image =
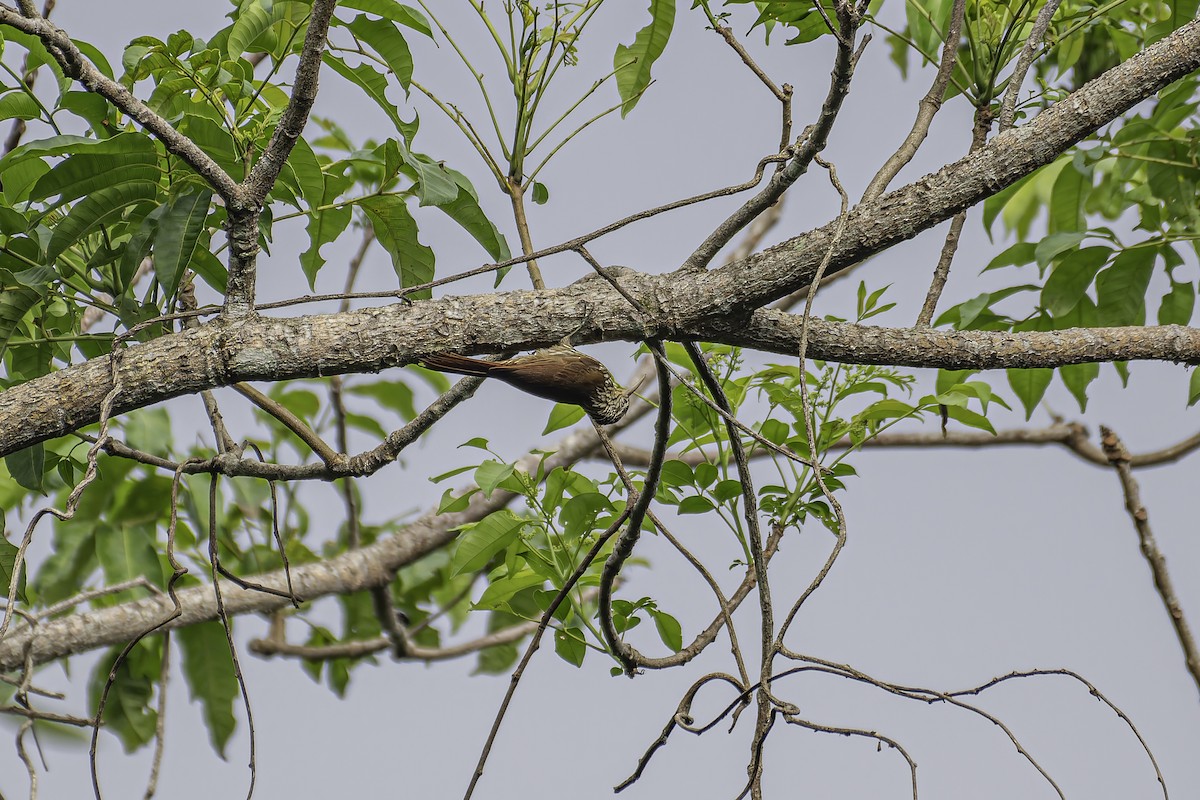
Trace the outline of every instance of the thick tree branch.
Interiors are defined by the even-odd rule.
[[[243,381],[276,381],[353,372],[376,372],[414,362],[426,354],[447,350],[466,353],[547,346],[569,334],[590,310],[592,317],[576,336],[581,343],[598,338],[640,340],[648,334],[611,287],[588,284],[559,290],[437,300],[414,305],[364,309],[341,314],[283,319],[250,318],[168,336],[125,350],[118,369],[123,388],[114,405],[116,415],[177,396]],[[1053,367],[1077,363],[1138,359],[1200,363],[1200,329],[1178,326],[1079,329],[1020,333],[867,327],[813,319],[810,323],[808,353],[814,358],[831,361],[949,369],[988,369]],[[57,371],[0,393],[0,456],[70,432],[99,420],[100,401],[112,385],[107,360],[102,358]],[[794,353],[801,336],[801,316],[761,309],[750,316],[703,316],[705,309],[722,302],[720,293],[709,289],[714,273],[701,274],[678,282],[695,287],[678,304],[660,306],[656,318],[648,321],[655,334],[667,339],[713,341],[787,355]],[[667,283],[663,276],[629,278],[621,282],[639,296],[651,297]],[[557,313],[552,320],[540,320],[528,310],[552,299]],[[446,319],[463,321],[448,329]]]
[[[215,323],[128,348],[122,363],[123,391],[115,404],[117,413],[242,380],[280,380],[353,372],[373,372],[411,362],[426,354],[450,350],[469,353],[547,346],[572,333],[577,342],[644,338],[706,339],[790,354],[799,340],[799,319],[778,312],[752,311],[809,283],[827,252],[831,275],[955,215],[1054,159],[1068,147],[1176,79],[1200,67],[1200,21],[1193,22],[1111,70],[1023,126],[1005,132],[977,152],[927,177],[852,210],[842,235],[834,242],[835,222],[729,266],[696,274],[624,275],[620,283],[654,313],[642,323],[613,289],[596,278],[561,289],[455,298],[285,320],[246,318]],[[1093,361],[1146,359],[1200,361],[1200,330],[1175,326],[1011,334],[975,332],[907,331],[839,325],[813,320],[809,351],[815,359],[950,368],[1036,367]],[[95,422],[101,398],[111,384],[104,358],[57,371],[0,393],[0,454],[9,453]]]

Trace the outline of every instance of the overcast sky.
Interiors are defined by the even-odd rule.
[[[1058,447],[868,453],[852,460],[859,472],[843,495],[850,540],[831,574],[792,628],[792,646],[807,654],[852,665],[885,680],[952,691],[1017,669],[1062,667],[1079,671],[1131,717],[1155,755],[1174,798],[1200,797],[1200,708],[1111,471],[1090,466]],[[506,686],[507,677],[471,677],[472,661],[358,667],[345,701],[310,681],[294,662],[263,660],[242,652],[257,728],[257,797],[461,796]],[[778,143],[778,105],[695,13],[681,8],[674,36],[656,71],[657,82],[627,120],[609,117],[566,147],[544,176],[552,202],[530,210],[535,243],[547,246],[665,201],[745,180]],[[732,668],[724,639],[686,668],[629,679],[609,677],[610,664],[592,651],[578,670],[543,648],[524,678],[476,797],[608,797],[668,720],[685,688],[705,672]],[[815,723],[871,729],[900,741],[917,762],[922,798],[1054,797],[1054,792],[993,724],[960,710],[900,701],[858,684],[811,675],[781,680],[775,690]],[[1071,798],[1157,797],[1154,772],[1128,727],[1080,687],[1060,677],[1004,684],[978,701],[1007,724]],[[364,482],[369,521],[425,507],[444,490],[424,479],[473,457],[454,447],[501,418],[486,434],[509,459],[538,444],[548,405],[502,385],[487,385],[401,463]],[[910,796],[907,767],[899,755],[870,743],[777,726],[767,743],[765,788],[768,797],[903,798]],[[880,36],[867,49],[827,153],[854,198],[908,129],[928,76],[902,83]],[[1129,390],[1104,366],[1085,415],[1056,381],[1047,402],[1068,419],[1113,426],[1136,453],[1190,436],[1200,417],[1184,408],[1186,373],[1174,365],[1134,364]],[[172,685],[160,798],[240,797],[249,779],[244,718],[223,762],[209,748],[203,720],[177,672]],[[731,735],[721,726],[700,739],[677,732],[627,797],[733,797],[743,784],[753,717],[747,714]],[[61,1],[53,19],[66,30],[99,46],[116,65],[128,39],[186,29],[205,39],[221,26],[226,2]],[[1150,519],[1193,627],[1200,616],[1200,541],[1195,520],[1196,456],[1180,465],[1137,472]],[[890,250],[820,296],[817,313],[850,315],[859,279],[901,304],[881,324],[908,325],[916,317],[946,226]],[[624,230],[589,247],[599,260],[653,272],[672,269],[739,200],[686,209]],[[655,568],[631,570],[623,597],[650,595],[683,622],[686,642],[715,610],[702,582],[656,537],[645,537],[638,550]],[[797,130],[812,120],[827,86],[831,43],[763,50],[758,32],[743,37],[776,81],[795,84]],[[643,25],[644,3],[613,4],[598,19],[556,101],[562,106],[611,68],[613,48]],[[495,221],[507,220],[506,204],[453,126],[414,93],[423,124],[414,147],[470,175]],[[788,536],[772,569],[777,603],[789,606],[825,558],[833,539],[813,526]],[[371,103],[325,70],[317,114],[334,118],[355,137],[386,137],[386,119]],[[449,47],[434,48],[412,35],[417,79],[477,114],[479,96]],[[279,223],[273,252],[260,267],[260,297],[273,300],[306,291],[295,257],[304,246],[302,223]],[[962,155],[969,141],[970,111],[960,99],[949,104],[917,160],[892,184],[897,186]],[[978,272],[1004,244],[987,242],[975,212],[969,220],[942,308],[997,285]],[[823,172],[815,171],[790,191],[776,241],[835,217],[838,201]],[[43,799],[89,796],[86,746],[45,740],[49,769],[40,776]],[[149,750],[129,756],[106,734],[99,755],[106,797],[139,797],[148,772]],[[418,218],[444,272],[478,265],[487,259],[469,237],[433,212]],[[730,586],[729,541],[710,521],[691,517],[676,528]],[[442,13],[486,73],[501,74],[466,3],[454,1]],[[90,658],[73,660],[69,680],[53,667],[40,682],[71,692],[67,707],[84,714]],[[340,507],[328,486],[308,486],[318,530],[334,531]],[[318,289],[339,291],[353,236],[330,248]],[[0,747],[0,791],[17,798],[27,790],[14,748]],[[367,260],[363,288],[395,285],[388,257],[378,249]],[[584,264],[563,256],[542,264],[549,283],[563,285],[583,274]],[[612,344],[593,349],[622,377],[632,369],[632,345]],[[738,617],[747,652],[758,622],[751,612]],[[241,641],[265,631],[263,620],[238,620]],[[714,690],[696,709],[718,710],[730,697]],[[244,422],[236,396],[222,394],[228,418]],[[197,410],[196,397],[172,402],[176,415]],[[986,378],[1018,407],[1000,372]],[[1023,425],[1020,415],[999,416],[996,427]],[[312,613],[334,620],[328,601]],[[486,291],[484,281],[454,292]],[[1049,424],[1045,410],[1029,424]],[[507,285],[524,287],[516,270]]]

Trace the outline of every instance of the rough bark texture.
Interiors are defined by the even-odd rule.
[[[448,351],[478,353],[546,346],[575,331],[576,341],[659,338],[700,338],[782,351],[778,319],[754,310],[809,283],[826,251],[832,249],[828,275],[851,266],[953,216],[1053,160],[1066,149],[1176,79],[1200,67],[1200,24],[1197,20],[1106,73],[1025,125],[1005,132],[977,152],[911,184],[851,210],[843,235],[834,242],[835,221],[724,268],[697,274],[627,275],[621,282],[644,306],[647,316],[641,321],[623,298],[598,279],[560,289],[454,298],[287,320],[252,317],[216,323],[128,348],[123,357],[117,413],[242,380],[279,380],[356,372],[373,372],[411,362],[423,354]],[[919,366],[995,367],[1042,366],[1093,360],[1149,358],[1195,361],[1197,331],[1181,329],[1009,335],[1001,340],[1006,356],[986,352],[997,343],[983,334],[860,331],[814,326],[811,355],[834,360],[865,360]],[[96,421],[101,398],[111,386],[109,360],[97,359],[0,392],[0,454],[10,453]],[[763,341],[738,337],[752,316]],[[1054,344],[1057,357],[1037,360],[1038,347]],[[1156,345],[1148,340],[1164,335],[1168,338]],[[891,347],[887,359],[875,352]]]

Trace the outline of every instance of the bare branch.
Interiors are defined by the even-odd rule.
[[[838,3],[839,26],[838,45],[830,85],[818,119],[802,133],[789,161],[773,175],[766,187],[743,205],[715,229],[687,259],[679,269],[684,272],[693,272],[705,269],[725,245],[743,228],[777,202],[787,189],[807,171],[813,160],[824,148],[850,86],[856,60],[853,45],[858,23],[847,3]]]
[[[1103,451],[1119,477],[1124,495],[1126,508],[1130,515],[1138,535],[1140,547],[1153,576],[1155,586],[1170,619],[1184,654],[1187,670],[1200,690],[1200,654],[1167,569],[1165,557],[1159,548],[1148,522],[1148,513],[1141,500],[1139,487],[1130,467],[1131,457],[1114,430],[1101,426]]]
[[[944,42],[938,70],[929,90],[919,103],[917,115],[910,131],[898,149],[884,164],[871,181],[862,197],[863,201],[871,200],[882,194],[891,181],[912,159],[927,136],[934,117],[940,109],[956,63],[966,0],[955,0],[951,13],[949,26]]]
[[[1047,0],[1040,10],[1021,51],[1002,100],[999,115],[999,130],[1003,132],[1013,126],[1017,101],[1027,73],[1044,38],[1052,19],[1062,0]]]

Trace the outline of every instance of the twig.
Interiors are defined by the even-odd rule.
[[[612,614],[612,591],[619,572],[639,539],[643,519],[657,491],[667,443],[670,434],[671,410],[670,374],[665,366],[666,358],[660,341],[648,339],[647,344],[654,355],[660,390],[659,407],[654,430],[654,450],[639,495],[629,498],[633,505],[625,530],[618,537],[612,551],[606,561],[600,576],[599,613],[600,627],[606,642],[629,677],[635,674],[640,654],[617,633]],[[597,432],[602,444],[610,443],[602,429],[597,426]],[[610,451],[615,466],[619,462],[614,452]]]
[[[482,774],[501,724],[525,670],[540,645],[541,640],[555,612],[609,540],[632,515],[631,502],[634,498],[628,498],[626,507],[606,530],[602,532],[571,575],[560,589],[543,614],[521,660],[511,675],[508,688],[496,715],[463,799],[470,800]]]
[[[218,576],[220,565],[218,550],[217,521],[218,511],[218,476],[214,475],[210,481],[208,513],[209,518],[208,545],[213,596],[215,600],[218,618],[221,622],[231,659],[233,672],[238,685],[247,719],[249,744],[249,760],[250,780],[247,792],[247,800],[252,797],[256,779],[256,734],[248,691],[233,638],[231,620],[226,610]]]
[[[887,745],[899,752],[907,763],[910,773],[913,800],[918,799],[917,765],[905,748],[895,740],[877,732],[863,729],[823,725],[806,720],[790,714],[783,714],[784,718],[787,723],[806,728],[815,732],[832,734],[840,736],[855,736],[868,738]]]
[[[818,158],[818,163],[827,168],[831,182],[842,198],[838,224],[829,247],[810,285],[803,314],[800,340],[797,355],[800,378],[798,385],[803,411],[802,415],[813,464],[820,464],[816,449],[817,439],[815,421],[815,412],[810,401],[807,385],[805,364],[807,353],[809,328],[812,318],[812,309],[822,277],[830,261],[834,248],[844,229],[849,207],[849,199],[837,176],[836,169]],[[836,543],[821,569],[807,588],[794,603],[785,618],[776,637],[776,650],[781,646],[788,630],[804,602],[821,584],[832,568],[847,540],[847,527],[844,514],[839,502],[825,483],[822,468],[813,467],[813,474],[819,488],[834,514],[838,527]]]
[[[151,770],[144,795],[144,800],[151,800],[157,792],[158,781],[165,749],[165,722],[168,694],[168,687],[170,671],[170,650],[171,634],[168,630],[163,636],[163,650],[160,664],[159,699],[155,725],[155,743]]]
[[[786,164],[773,175],[766,187],[745,203],[715,229],[680,266],[679,271],[692,272],[705,269],[717,254],[737,233],[778,200],[788,188],[806,172],[812,161],[824,148],[850,86],[857,56],[853,50],[853,41],[859,24],[848,4],[839,3],[837,9],[840,27],[837,50],[829,88],[817,122],[805,129]]]
[[[1016,65],[1011,76],[1000,106],[999,119],[999,132],[1003,132],[1014,125],[1016,103],[1027,73],[1034,59],[1052,19],[1062,0],[1047,0],[1041,9],[1024,44]]]
[[[949,25],[943,45],[941,58],[936,76],[927,93],[918,104],[918,111],[912,127],[904,141],[892,156],[890,156],[869,184],[862,197],[863,201],[871,200],[882,194],[890,182],[912,159],[926,138],[934,117],[940,109],[952,74],[957,61],[957,55],[965,9],[965,0],[954,0]]]
[[[240,381],[231,387],[278,421],[310,447],[327,467],[334,468],[340,463],[346,461],[346,455],[338,453],[325,442],[302,420],[284,406],[246,383]]]
[[[961,231],[965,223],[967,212],[964,210],[955,215],[951,222],[924,302],[915,324],[917,328],[928,327],[932,322],[936,307],[948,279],[951,264],[958,247]],[[969,152],[973,153],[984,146],[991,124],[991,109],[987,106],[982,106],[976,110],[972,141]]]
[[[1165,558],[1158,546],[1148,522],[1148,512],[1142,503],[1138,484],[1132,473],[1129,454],[1122,442],[1112,429],[1101,426],[1103,451],[1119,477],[1125,499],[1125,504],[1137,532],[1141,551],[1151,571],[1156,589],[1167,612],[1184,654],[1186,668],[1200,690],[1200,654],[1168,572]]]

